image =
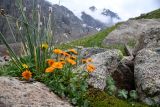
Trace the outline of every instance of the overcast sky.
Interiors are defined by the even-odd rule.
[[[127,20],[129,18],[133,17],[138,16],[142,13],[146,13],[156,9],[160,8],[160,0],[60,0],[60,4],[68,8],[72,11],[77,15],[78,15],[83,11],[87,11],[89,7],[94,6],[99,10],[104,8],[109,9],[114,12],[118,13],[118,14],[122,19],[123,20]],[[47,0],[54,4],[59,4],[59,0]]]

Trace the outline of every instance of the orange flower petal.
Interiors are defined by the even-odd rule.
[[[78,59],[77,58],[76,56],[71,56],[70,58],[74,60]]]
[[[87,59],[82,59],[82,63],[87,63]]]
[[[87,66],[87,71],[91,73],[92,72],[96,69],[94,65],[90,64],[88,65]]]
[[[55,61],[52,59],[48,59],[47,62],[50,67]]]
[[[56,54],[61,54],[63,51],[59,49],[55,49],[52,51]]]
[[[52,72],[53,72],[55,68],[53,67],[49,67],[47,68],[46,68],[45,72],[49,72],[47,73]]]
[[[62,55],[66,57],[71,57],[69,56],[71,55],[66,52],[62,52]]]
[[[60,62],[56,62],[52,64],[53,69],[54,68],[61,69],[63,68],[63,64]]]
[[[92,58],[88,58],[87,61],[88,62],[92,62]]]
[[[72,49],[69,49],[70,53],[71,51],[72,53],[77,55],[78,54],[76,50]]]
[[[77,64],[76,63],[75,61],[69,58],[67,58],[67,62],[73,65]]]
[[[27,80],[28,80],[32,77],[32,73],[28,70],[26,70],[22,73],[22,77],[26,79]]]

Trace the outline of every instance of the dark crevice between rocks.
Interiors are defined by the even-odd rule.
[[[134,90],[137,88],[135,88],[134,73],[134,64],[132,61],[126,64],[124,64],[120,62],[117,68],[112,74],[111,77],[112,75],[112,77],[115,81],[116,85],[118,89],[124,89],[128,91]]]
[[[10,106],[9,106],[0,101],[0,107],[12,107]]]

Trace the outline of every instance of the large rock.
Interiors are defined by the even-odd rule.
[[[135,67],[134,74],[136,86],[138,92],[141,100],[146,103],[151,105],[154,101],[155,102],[159,104],[160,104],[160,53],[155,49],[143,49],[138,52],[136,57],[135,60]]]
[[[144,32],[148,31],[151,27],[152,28],[160,27],[160,19],[140,19],[138,20],[129,20],[125,22],[124,22],[118,27],[107,36],[103,42],[103,45],[118,44],[123,44],[132,43],[137,41],[141,33]]]
[[[151,104],[155,103],[160,104],[160,47],[160,27],[158,26],[156,27],[154,27],[145,32],[141,33],[140,36],[139,40],[134,50],[135,60],[135,68],[134,72],[136,87],[140,96],[140,99],[144,102],[151,105]]]
[[[115,49],[113,50],[107,50],[104,52],[91,56],[91,57],[93,60],[93,64],[95,65],[96,69],[93,73],[91,73],[90,77],[88,82],[89,82],[90,85],[96,88],[98,88],[102,90],[104,90],[104,89],[106,86],[106,80],[109,75],[111,75],[115,68],[117,67],[122,55],[121,51]]]
[[[136,55],[136,53],[140,50],[144,48],[157,48],[157,50],[160,46],[160,26],[158,27],[154,27],[145,32],[141,33],[140,36],[139,40],[138,41],[136,46],[135,47],[133,54]]]
[[[58,96],[51,92],[49,90],[46,86],[38,82],[28,83],[27,83],[23,81],[19,81],[18,79],[11,77],[0,77],[0,106],[5,107],[71,107],[71,105],[65,101],[62,101]]]
[[[87,58],[92,56],[93,55],[103,52],[107,51],[106,50],[105,48],[94,47],[90,47],[88,48],[82,48],[80,51],[80,56],[84,58]]]

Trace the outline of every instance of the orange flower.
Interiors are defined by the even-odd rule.
[[[94,65],[90,64],[88,65],[87,66],[87,71],[91,73],[92,72],[96,69]]]
[[[92,62],[92,58],[88,58],[86,59],[82,59],[82,63],[85,63]]]
[[[52,51],[56,54],[61,54],[63,51],[59,49],[55,49]]]
[[[52,59],[48,59],[47,62],[50,67],[55,61]]]
[[[26,79],[27,80],[28,80],[32,77],[32,73],[28,70],[26,70],[22,73],[22,77]]]
[[[88,58],[87,61],[88,62],[92,62],[92,58]]]
[[[82,59],[82,63],[87,63],[87,59]]]
[[[76,63],[75,61],[69,58],[67,58],[67,62],[73,65],[77,64]]]
[[[71,57],[69,56],[71,55],[66,52],[62,52],[62,55],[66,57]]]
[[[59,62],[63,65],[67,63],[64,61]]]
[[[78,58],[75,56],[71,56],[71,59],[76,60]]]
[[[63,68],[63,64],[60,62],[56,62],[52,64],[53,69],[54,68],[61,69]]]
[[[73,52],[72,53],[77,55],[78,54],[76,50],[72,49],[69,49],[69,52]]]
[[[50,67],[46,68],[45,72],[53,72],[55,68],[53,67]]]

